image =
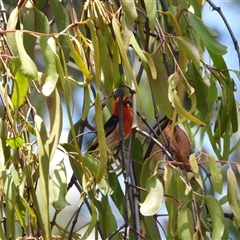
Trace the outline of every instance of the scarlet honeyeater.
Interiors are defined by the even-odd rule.
[[[105,134],[107,146],[112,146],[116,144],[120,141],[119,136],[120,136],[119,131],[119,113],[118,104],[119,98],[116,98],[116,99],[113,105],[113,110],[112,115],[104,125]],[[123,128],[124,138],[125,138],[130,135],[131,131],[132,123],[133,123],[132,110],[131,106],[129,104],[129,98],[124,96],[123,101],[122,111],[123,119]],[[88,150],[89,151],[95,150],[98,146],[98,142],[96,138]]]

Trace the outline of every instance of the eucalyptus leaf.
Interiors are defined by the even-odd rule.
[[[143,203],[140,203],[140,211],[142,215],[147,216],[151,216],[157,213],[161,208],[164,195],[163,187],[161,182],[159,180],[156,175],[149,178],[146,184],[146,188],[148,193]]]
[[[239,190],[237,180],[235,175],[231,167],[229,167],[227,171],[227,180],[228,184],[227,191],[228,201],[231,209],[234,215],[236,221],[235,222],[236,226],[239,226],[240,222],[240,206],[238,198],[239,194]]]
[[[189,12],[189,14],[188,18],[192,26],[197,33],[208,50],[209,51],[214,53],[215,54],[222,55],[226,54],[227,51],[227,47],[218,42],[211,34],[207,27],[204,24],[201,19],[200,19],[196,16],[193,14]]]
[[[205,197],[205,200],[210,214],[212,225],[212,238],[213,240],[224,239],[224,231],[228,230],[227,229],[225,225],[225,221],[222,209],[220,203],[212,196],[209,195]]]
[[[66,206],[70,205],[66,200],[65,198],[67,193],[67,183],[66,168],[63,162],[61,161],[56,167],[53,174],[52,178],[49,181],[49,199],[51,203],[56,210],[58,212],[64,209]]]
[[[19,70],[22,75],[33,80],[37,78],[38,74],[38,71],[36,66],[32,59],[29,56],[26,51],[24,47],[23,40],[23,33],[20,31],[16,31],[15,35],[17,46],[19,57],[20,66]]]

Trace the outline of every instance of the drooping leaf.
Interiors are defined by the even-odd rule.
[[[239,228],[240,220],[240,212],[239,195],[238,184],[236,178],[236,176],[230,166],[227,171],[227,180],[228,184],[227,191],[228,201],[231,209],[234,215],[235,221],[234,222],[237,228],[238,226]]]
[[[16,71],[14,74],[14,80],[15,78],[13,89],[12,99],[12,103],[15,109],[18,109],[25,101],[27,95],[29,83],[28,84],[28,79],[20,73],[19,69],[16,69]],[[11,63],[15,65],[14,67],[17,68],[19,65],[19,61],[18,60]]]
[[[204,24],[198,17],[193,14],[189,12],[188,18],[192,26],[197,33],[208,50],[210,52],[212,52],[219,55],[223,55],[226,54],[227,50],[226,46],[225,46],[221,44],[213,37],[208,29]]]
[[[156,67],[157,75],[157,76],[156,80],[153,79],[150,70],[147,72],[149,77],[149,82],[151,89],[153,93],[153,98],[157,105],[163,112],[165,114],[170,118],[172,118],[172,112],[173,112],[171,104],[169,102],[167,93],[168,91],[168,77],[166,69],[163,60],[161,56],[158,52],[156,52],[152,54],[152,58]]]
[[[200,68],[200,62],[201,58],[199,52],[197,48],[190,39],[189,39],[185,37],[176,37],[174,38],[178,44],[179,48],[185,53],[190,60],[192,60],[193,63],[197,70],[198,69]]]
[[[194,88],[194,95],[195,93],[197,104],[196,102],[196,107],[199,112],[201,117],[205,117],[209,112],[212,106],[212,105],[209,106],[208,98],[211,93],[209,88],[200,75],[198,69],[197,71],[196,66],[191,63],[189,64],[188,65],[188,69],[186,75],[187,80],[190,85]],[[203,95],[203,91],[204,93],[204,98]]]
[[[29,57],[24,47],[23,40],[23,33],[20,31],[16,31],[15,35],[17,46],[19,57],[19,61],[20,65],[19,68],[19,72],[24,76],[28,78],[33,80],[37,78],[38,74],[38,71],[36,66],[32,59]]]
[[[153,0],[151,1],[147,0],[143,1],[145,2],[146,10],[149,21],[149,24],[152,31],[154,31],[156,19],[157,13],[157,1]]]
[[[100,217],[101,226],[103,227],[103,231],[105,235],[105,236],[109,236],[113,233],[112,232],[116,230],[117,226],[116,218],[112,210],[111,203],[109,200],[109,196],[107,195],[103,195],[101,201],[103,208],[103,212],[101,212]]]
[[[92,75],[88,69],[87,64],[87,62],[83,53],[84,53],[82,46],[78,40],[73,37],[68,36],[68,43],[70,50],[72,54],[72,56],[76,64],[82,73],[86,75],[86,79],[92,79]]]
[[[91,220],[89,224],[87,229],[82,237],[82,239],[88,239],[88,238],[92,232],[94,228],[95,226],[96,228],[97,216],[97,210],[95,206],[91,200],[89,200],[91,208]]]
[[[177,84],[179,79],[178,78],[177,73],[170,75],[168,80],[169,84],[168,95],[169,100],[180,116],[185,117],[185,118],[190,120],[195,123],[200,125],[205,126],[206,124],[200,120],[184,109],[177,94],[176,89],[176,84]]]
[[[69,20],[66,11],[63,6],[62,2],[58,1],[50,1],[50,5],[54,16],[58,31],[59,32],[63,31],[64,30],[68,27],[69,23]],[[68,37],[65,35],[60,35],[59,37],[59,41],[65,57],[65,61],[68,62],[69,60],[69,52]]]
[[[223,185],[223,181],[222,177],[223,179],[221,168],[217,166],[217,164],[214,158],[215,157],[209,156],[208,155],[209,166],[212,179],[214,190],[218,192],[220,195],[222,192]]]
[[[50,127],[49,142],[50,158],[49,160],[51,161],[56,151],[57,147],[58,146],[62,130],[63,119],[61,103],[61,100],[57,90],[55,88],[49,97],[47,97],[47,106],[49,111],[50,121]]]
[[[203,184],[199,168],[195,154],[194,153],[190,155],[189,161],[192,171],[194,177],[198,183],[200,185],[201,189],[205,189],[203,188]]]
[[[35,115],[34,121],[36,125],[36,134],[38,147],[39,157],[39,172],[40,176],[41,196],[42,202],[41,207],[45,210],[41,212],[43,221],[45,225],[46,236],[43,237],[46,239],[51,239],[50,221],[49,210],[49,144],[48,140],[47,133],[43,120],[37,115]]]
[[[31,2],[29,0],[28,2],[26,5],[26,6],[23,11],[22,18],[24,30],[33,31],[35,31],[35,11]],[[30,57],[32,59],[34,59],[34,49],[36,42],[36,37],[30,34],[23,34],[23,42],[25,49],[27,53]],[[31,20],[31,21],[29,20],[30,18]]]
[[[46,37],[41,37],[40,40],[41,52],[42,50],[43,57],[45,64],[45,76],[46,74],[45,82],[42,88],[42,92],[45,96],[49,96],[53,91],[57,83],[59,77],[55,54],[56,50],[56,43],[54,39],[52,38],[46,39]]]
[[[124,46],[120,30],[118,23],[119,22],[115,19],[113,19],[112,24],[114,32],[116,36],[116,40],[118,47],[118,49],[123,60],[123,63],[127,70],[131,80],[136,87],[135,89],[136,89],[137,96],[139,96],[137,84],[135,76],[131,65],[127,56],[126,50]],[[128,84],[127,82],[126,84]]]
[[[108,158],[107,157],[107,147],[106,143],[105,132],[103,127],[102,108],[101,99],[101,95],[100,91],[98,91],[96,96],[95,107],[95,117],[97,129],[98,141],[100,152],[100,163],[97,176],[96,179],[97,183],[98,181],[99,183],[102,178],[107,165]]]
[[[169,239],[173,239],[175,238],[175,234],[177,230],[178,207],[178,202],[174,200],[174,198],[176,199],[178,198],[177,191],[177,186],[175,178],[173,176],[173,171],[171,166],[167,166],[165,167],[164,178],[164,184],[165,194],[166,196],[170,196],[172,197],[167,197],[165,198],[165,202],[169,218],[169,223],[167,231],[167,235]]]
[[[194,226],[193,222],[194,222],[192,215],[193,216],[191,211],[188,207],[184,207],[180,209],[177,221],[178,235],[180,239],[192,239],[193,237],[194,230]]]
[[[15,238],[16,240],[16,235],[15,228],[16,228],[15,224],[11,224],[14,222],[15,222],[15,217],[14,206],[16,199],[16,187],[12,178],[8,176],[7,176],[5,172],[3,172],[4,191],[7,197],[6,200],[6,213],[5,213],[8,217],[6,220],[7,233],[6,231],[5,234],[4,238],[10,238],[10,236]]]
[[[212,225],[212,238],[213,240],[224,239],[225,231],[227,231],[225,224],[225,221],[222,209],[220,203],[212,196],[208,195],[204,197],[210,214]]]
[[[161,208],[164,195],[163,187],[162,184],[155,174],[154,176],[150,177],[147,182],[146,184],[146,188],[148,193],[143,203],[140,203],[140,211],[142,215],[147,216],[151,216],[157,213]]]
[[[67,193],[67,185],[66,168],[63,162],[61,161],[55,168],[52,178],[49,181],[49,188],[50,192],[49,197],[50,202],[56,210],[56,211],[60,211],[66,207],[68,205],[70,205],[66,200],[65,198]]]
[[[91,35],[93,50],[94,48],[94,59],[95,69],[95,73],[97,88],[100,89],[101,81],[101,70],[100,57],[99,44],[93,22],[92,21],[88,19],[87,22],[87,26],[89,27]]]
[[[132,23],[134,22],[137,17],[137,13],[136,9],[135,2],[134,0],[123,0],[121,1],[123,10],[126,14]]]
[[[18,21],[18,7],[14,8],[11,12],[11,13],[7,22],[7,30],[16,30],[16,26]],[[7,39],[8,43],[11,48],[11,49],[13,52],[14,56],[17,56],[17,46],[16,41],[15,34],[14,32],[12,33],[8,33],[7,35]]]

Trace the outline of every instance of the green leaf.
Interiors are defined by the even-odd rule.
[[[238,128],[238,123],[237,110],[235,102],[235,98],[233,88],[234,90],[234,83],[231,77],[230,76],[229,71],[221,71],[220,73],[214,69],[210,69],[213,73],[214,79],[216,75],[218,80],[222,89],[221,95],[222,99],[219,114],[219,121],[218,119],[217,123],[219,126],[218,132],[216,132],[214,137],[217,139],[221,137],[224,133],[226,129],[229,125],[231,122],[231,130],[233,133],[237,132]],[[214,66],[218,69],[224,70],[228,68],[225,61],[223,57],[211,52],[210,55],[214,63]]]
[[[91,208],[91,219],[90,224],[89,224],[87,229],[84,234],[81,238],[84,239],[88,239],[88,238],[92,232],[92,231],[94,228],[95,226],[96,228],[97,218],[97,212],[96,208],[91,200],[89,200]]]
[[[98,91],[96,96],[95,107],[95,118],[97,129],[97,133],[99,146],[100,152],[100,163],[96,180],[98,183],[102,178],[107,165],[108,160],[107,153],[107,147],[106,142],[105,133],[103,125],[102,110],[101,97],[101,93],[102,92]]]
[[[170,21],[170,22],[174,28],[175,32],[177,36],[182,36],[181,28],[180,27],[178,23],[178,21],[175,16],[173,16],[171,12],[167,11],[162,13],[166,15],[167,15]]]
[[[209,112],[212,106],[207,105],[209,104],[208,99],[210,94],[208,86],[205,83],[197,68],[191,63],[189,64],[188,65],[188,69],[186,74],[186,78],[188,82],[194,89],[194,93],[196,97],[197,103],[196,102],[196,107],[199,112],[201,117],[205,117]],[[204,96],[203,98],[203,94],[204,92]]]
[[[62,160],[55,168],[52,178],[49,181],[49,198],[50,202],[56,210],[57,211],[59,212],[67,206],[70,205],[66,200],[65,198],[67,193],[67,184],[66,169],[64,164]]]
[[[22,75],[33,80],[37,78],[38,74],[38,71],[36,66],[32,59],[29,57],[24,47],[23,42],[23,34],[22,32],[17,30],[15,34],[15,35],[17,46],[19,56],[20,66],[19,70]]]
[[[138,15],[137,14],[135,3],[135,1],[133,0],[122,0],[121,2],[123,10],[126,14],[132,23],[134,22]]]
[[[176,199],[178,198],[177,191],[177,185],[174,177],[173,174],[172,166],[167,165],[165,168],[164,177],[165,186],[164,184],[165,194],[167,196],[172,196],[164,198],[166,199],[165,202],[167,210],[169,216],[167,233],[168,239],[175,239],[175,234],[177,230],[178,206],[179,208],[178,203],[174,198]]]
[[[60,1],[50,1],[50,5],[54,16],[54,20],[55,20],[57,26],[58,32],[60,32],[64,30],[68,27],[69,23],[69,20],[62,2]],[[69,60],[69,49],[68,40],[68,36],[64,35],[60,35],[59,37],[59,41],[65,57],[65,61],[68,62]]]
[[[49,210],[49,144],[48,140],[47,133],[43,120],[37,115],[35,115],[34,121],[36,125],[36,134],[38,147],[39,157],[39,168],[41,192],[41,199],[42,201],[41,206],[43,210],[41,213],[42,213],[42,218],[45,225],[46,236],[42,236],[46,239],[51,239],[50,221]]]
[[[227,171],[227,178],[228,186],[227,191],[228,201],[231,209],[234,215],[234,217],[236,221],[234,221],[236,227],[238,228],[240,224],[240,212],[239,195],[238,184],[236,178],[236,177],[231,167],[229,167]]]
[[[192,198],[193,194],[192,189],[186,182],[183,178],[184,177],[180,176],[179,171],[175,171],[175,173],[177,184],[177,188],[179,197],[184,204],[186,204],[192,201]]]
[[[143,66],[146,71],[148,71],[149,70],[153,80],[157,78],[157,71],[153,60],[151,56],[146,52],[142,50],[136,40],[135,36],[132,34],[130,42],[132,45],[137,54],[141,60]]]
[[[142,215],[147,216],[151,216],[157,213],[161,208],[164,195],[163,187],[161,182],[160,181],[157,177],[157,175],[155,175],[151,177],[147,180],[146,187],[148,193],[143,203],[139,203],[140,205],[140,211]]]
[[[99,33],[98,35],[100,47],[100,58],[102,70],[104,77],[104,87],[107,95],[110,95],[112,92],[112,87],[114,82],[115,76],[115,74],[113,70],[113,62],[111,58],[111,54],[109,50],[109,48],[103,35]]]
[[[84,91],[83,106],[82,114],[81,118],[83,121],[86,120],[89,113],[90,106],[91,102],[90,97],[90,85],[89,85],[85,87],[84,86]]]
[[[55,52],[56,54],[56,44],[54,38],[51,37],[47,39],[47,38],[42,36],[40,39],[40,45],[43,56],[43,57],[45,64],[45,76],[46,74],[45,82],[42,88],[42,92],[45,96],[49,96],[51,94],[55,87],[59,77],[58,70],[57,66]]]
[[[10,138],[6,140],[6,142],[11,148],[16,149],[21,146],[25,143],[23,139],[19,137],[12,137],[14,138]]]
[[[59,142],[62,130],[63,118],[62,112],[61,101],[60,97],[56,88],[55,88],[49,97],[47,97],[47,105],[49,113],[50,119],[50,127],[49,142],[50,158],[49,160],[51,161],[57,149]]]
[[[171,104],[169,103],[168,96],[168,76],[162,57],[159,53],[160,52],[155,52],[152,54],[152,58],[157,72],[157,77],[155,81],[152,77],[152,74],[149,69],[147,72],[150,86],[153,94],[154,100],[159,108],[163,111],[163,113],[169,117],[170,118],[172,118],[172,114],[173,112]],[[161,98],[158,97],[161,96]]]
[[[149,24],[152,31],[154,32],[155,28],[156,19],[157,13],[157,4],[156,0],[144,0],[145,5],[147,14],[149,20]]]
[[[209,52],[212,52],[219,55],[223,55],[227,53],[227,47],[219,43],[211,34],[207,27],[203,24],[202,20],[193,14],[189,12],[189,14],[188,18],[192,26],[201,39],[204,45],[205,45]]]
[[[226,231],[225,221],[222,209],[220,203],[212,196],[209,195],[205,197],[206,204],[208,208],[209,211],[212,224],[212,240],[226,239],[224,237],[223,239],[224,233],[225,229]]]
[[[120,31],[120,27],[119,27],[117,19],[114,18],[112,22],[112,26],[116,37],[116,41],[118,46],[118,49],[123,60],[123,64],[125,65],[131,80],[134,84],[136,87],[136,95],[139,96],[138,87],[134,73],[129,61],[128,56],[127,58],[126,50],[124,46],[122,36]]]
[[[215,157],[209,156],[208,155],[208,159],[210,171],[212,179],[214,190],[218,192],[220,195],[222,192],[223,184],[222,173],[221,168],[218,167],[216,162],[214,158]]]
[[[117,228],[117,224],[116,219],[113,213],[109,200],[109,196],[107,195],[102,195],[101,204],[102,202],[103,211],[100,215],[100,220],[104,233],[105,236],[110,236]]]
[[[16,199],[16,187],[14,183],[12,178],[9,176],[4,175],[6,174],[4,171],[3,175],[4,191],[4,192],[6,196],[6,211],[5,213],[7,217],[6,220],[6,230],[4,240],[7,236],[7,239],[11,238],[16,239],[15,234],[15,224],[13,224],[15,221],[15,215],[14,206]]]
[[[193,215],[189,208],[185,207],[184,207],[180,209],[177,221],[178,235],[180,239],[193,239],[194,229],[194,224]]]
[[[96,159],[92,156],[89,154],[86,154],[82,155],[85,165],[90,172],[91,172],[94,177],[97,177],[98,172],[100,167],[99,167],[101,163],[100,163],[98,159]],[[108,173],[105,168],[103,172],[103,175],[101,179],[98,183],[99,190],[103,192],[105,194],[109,194],[110,196],[113,192],[109,184],[108,175]]]
[[[46,16],[40,11],[36,8],[33,9],[35,9],[36,23],[35,21],[37,31],[41,33],[46,33],[47,35],[50,31],[50,25],[48,20]],[[45,41],[47,38],[46,36]]]
[[[27,3],[28,7],[25,7],[23,11],[22,18],[24,30],[33,31],[34,33],[35,29],[35,11],[31,2],[30,1]],[[25,49],[28,55],[34,60],[34,53],[36,41],[36,37],[30,34],[24,34],[23,37],[23,41]],[[31,19],[31,21],[28,20]]]
[[[21,225],[22,228],[26,231],[28,231],[27,226],[25,219],[26,213],[27,213],[26,210],[25,205],[21,204],[25,201],[26,203],[25,199],[24,199],[19,195],[17,195],[16,199],[16,203],[13,205],[14,211],[18,220]],[[30,209],[29,205],[28,208],[29,209]]]
[[[181,116],[186,118],[187,119],[192,121],[193,122],[202,126],[205,126],[206,124],[197,118],[195,117],[190,113],[184,109],[177,94],[176,90],[176,86],[178,82],[178,74],[176,73],[171,75],[170,75],[168,80],[169,84],[168,95],[169,100],[172,104],[173,106]]]
[[[189,39],[185,37],[174,37],[179,47],[187,56],[193,63],[196,68],[196,69],[200,69],[200,65],[201,57],[197,48],[190,39]]]

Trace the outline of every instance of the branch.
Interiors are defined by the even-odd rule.
[[[224,23],[227,28],[230,35],[232,39],[235,49],[236,50],[239,61],[239,69],[240,67],[240,52],[238,44],[238,41],[237,41],[233,32],[229,24],[222,11],[221,12],[221,8],[217,6],[210,0],[206,0],[208,3],[213,9],[214,12],[214,10],[218,12],[218,13],[221,17]]]

